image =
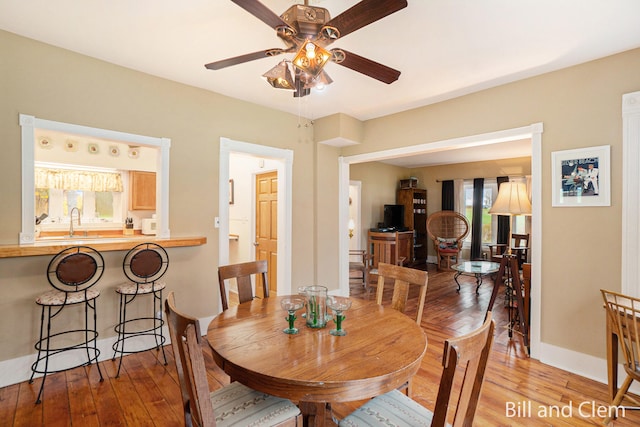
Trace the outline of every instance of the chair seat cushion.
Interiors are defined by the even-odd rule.
[[[398,390],[394,390],[383,395],[378,396],[370,400],[339,422],[339,427],[366,427],[370,426],[401,427],[407,427],[430,426],[432,421],[433,413],[410,398]]]
[[[444,248],[439,248],[438,253],[441,254],[458,254],[459,252],[458,248],[456,247],[455,249],[451,248],[447,248],[443,249]]]
[[[59,306],[67,304],[74,304],[92,300],[98,297],[100,293],[98,290],[90,289],[86,291],[70,292],[66,293],[61,291],[56,290],[50,291],[41,295],[36,299],[36,303],[40,305],[51,306]]]
[[[447,251],[455,251],[455,252],[459,251],[458,240],[454,238],[437,238],[438,242],[438,248],[440,252]]]
[[[256,391],[237,382],[232,383],[211,393],[211,400],[216,419],[217,427],[232,426],[272,426],[298,415],[300,411],[291,401]]]
[[[158,291],[163,290],[166,286],[165,282],[152,282],[148,283],[142,283],[138,284],[134,283],[127,283],[119,286],[116,290],[117,293],[122,294],[128,295],[141,294],[147,294]]]

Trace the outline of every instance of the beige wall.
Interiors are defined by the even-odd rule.
[[[218,154],[220,137],[293,150],[293,286],[323,279],[330,288],[337,270],[336,213],[337,149],[320,147],[300,135],[294,116],[143,74],[0,31],[1,64],[0,73],[0,143],[4,151],[0,161],[0,198],[3,208],[0,214],[0,243],[16,244],[20,227],[20,132],[18,114],[23,113],[47,119],[152,136],[171,138],[170,195],[170,226],[173,236],[204,235],[209,239],[206,246],[170,250],[169,290],[176,290],[179,306],[197,317],[214,315],[218,297],[215,280],[218,234],[212,225],[217,209]],[[341,155],[349,155],[513,128],[540,122],[544,124],[542,148],[542,342],[604,358],[604,320],[598,293],[600,286],[620,290],[621,174],[621,95],[640,89],[640,49],[603,59],[429,106],[365,122],[362,145],[343,148]],[[32,353],[39,316],[33,299],[49,287],[44,279],[47,257],[0,259],[0,361]],[[551,208],[550,159],[551,151],[611,144],[612,188],[611,207],[577,208]],[[121,251],[107,254],[108,268],[100,286],[100,333],[110,337],[116,311],[113,288],[121,279]],[[363,187],[363,198],[367,190],[371,199],[378,197],[376,190]],[[395,189],[388,196],[389,201],[395,200]],[[399,170],[393,181],[405,176]]]
[[[313,283],[316,245],[315,215],[324,210],[333,212],[336,204],[316,206],[314,170],[317,154],[314,146],[298,128],[298,117],[130,70],[0,31],[0,50],[3,64],[0,68],[0,140],[3,151],[0,161],[0,199],[4,208],[0,211],[0,244],[17,244],[21,225],[21,164],[19,113],[33,115],[39,118],[131,133],[171,139],[170,184],[170,228],[173,236],[207,236],[208,244],[198,247],[169,249],[170,265],[166,277],[169,291],[175,291],[178,305],[196,317],[214,316],[218,306],[217,268],[218,252],[218,230],[213,227],[214,217],[218,215],[219,137],[293,150],[293,213],[292,286]],[[0,258],[0,354],[1,361],[33,353],[33,344],[38,334],[39,314],[34,298],[50,288],[44,276],[49,257]],[[98,286],[101,292],[98,308],[100,338],[112,336],[117,316],[117,304],[114,289],[123,279],[121,266],[124,252],[110,252],[106,254],[107,269]],[[322,224],[324,236],[337,235],[337,216],[326,215]],[[337,171],[324,185],[327,198],[336,193]],[[338,165],[336,150],[323,154],[323,163]],[[322,172],[334,174],[334,170]]]
[[[599,288],[620,289],[622,154],[621,101],[623,94],[640,90],[640,49],[628,52],[433,105],[369,121],[365,125],[364,144],[343,148],[343,155],[352,155],[402,146],[407,146],[520,127],[540,122],[545,126],[542,136],[542,289],[541,338],[543,343],[603,358],[605,354],[604,315],[599,294]],[[551,207],[551,152],[599,145],[611,145],[611,207],[555,208]]]
[[[410,176],[409,170],[405,168],[379,163],[363,163],[361,164],[355,164],[350,166],[350,179],[356,181],[362,181],[361,192],[361,227],[362,225],[360,248],[367,248],[367,232],[370,228],[375,227],[384,220],[383,204],[396,204],[396,191],[399,186],[399,180],[404,179]]]

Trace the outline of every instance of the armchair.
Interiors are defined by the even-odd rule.
[[[432,240],[437,257],[437,266],[439,271],[442,268],[450,270],[454,260],[458,262],[463,242],[470,230],[470,226],[466,217],[454,211],[440,211],[432,214],[428,217],[426,226],[429,236]]]

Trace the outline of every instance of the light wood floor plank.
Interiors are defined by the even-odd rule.
[[[125,356],[120,378],[116,379],[117,361],[108,360],[100,363],[105,380],[101,383],[95,365],[48,376],[42,405],[34,405],[41,379],[36,379],[32,385],[26,382],[0,389],[0,426],[54,426],[58,425],[143,426],[183,426],[181,398],[171,346],[165,348],[169,364],[165,367],[156,350]],[[578,405],[586,401],[583,411],[589,412],[592,406],[608,405],[607,385],[551,367],[526,357],[521,336],[516,333],[510,340],[506,327],[508,316],[503,300],[499,298],[494,307],[494,317],[497,323],[495,340],[475,421],[476,426],[551,426],[568,427],[601,425],[602,417],[579,412]],[[448,338],[464,334],[478,327],[482,322],[491,293],[492,281],[487,279],[476,296],[474,278],[459,277],[463,288],[457,293],[452,273],[435,271],[434,266],[428,266],[430,277],[422,325],[429,339],[427,353],[413,382],[414,399],[433,411],[440,377],[443,342]],[[213,361],[208,345],[202,342],[210,387],[214,390],[229,383],[229,378]],[[640,426],[640,411],[627,411],[626,416],[615,421],[612,426]],[[352,297],[375,300],[375,291],[355,282],[351,285]],[[357,407],[362,401],[332,405],[334,416],[342,417]],[[532,413],[509,416],[506,405],[514,404],[526,409],[530,401]],[[417,294],[411,293],[408,306],[411,315],[416,310]],[[562,408],[572,410],[570,415],[557,413]],[[556,412],[546,417],[550,408],[556,408]]]

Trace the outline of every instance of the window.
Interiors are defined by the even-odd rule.
[[[482,215],[482,243],[487,244],[495,242],[497,235],[497,216],[488,213],[494,201],[497,194],[497,183],[495,179],[484,179]],[[464,184],[465,206],[465,215],[471,225],[473,218],[473,180],[465,180]],[[464,241],[471,244],[471,232]]]
[[[46,214],[46,218],[42,220],[41,225],[45,227],[50,224],[68,224],[70,211],[75,207],[80,210],[83,224],[99,223],[122,224],[122,193],[85,191],[79,190],[64,190],[44,188],[36,188],[36,218]]]
[[[484,245],[497,242],[498,216],[487,213],[493,204],[498,193],[497,180],[484,178],[482,217],[482,244]],[[473,217],[473,180],[464,180],[465,215],[471,224]],[[527,230],[530,226],[526,224],[528,221],[530,225],[530,216],[519,215],[512,217],[512,233],[517,234],[528,234]],[[471,232],[465,240],[465,244],[471,245]]]
[[[77,168],[72,166],[60,164],[35,162],[35,216],[42,219],[39,227],[44,230],[52,230],[61,224],[70,224],[70,214],[73,208],[78,208],[81,215],[81,221],[85,226],[96,224],[122,226],[126,206],[121,202],[127,199],[123,182],[123,174],[126,178],[127,172],[94,168]]]
[[[71,162],[75,165],[93,167],[94,160],[109,158],[114,165],[105,167],[116,167],[122,170],[142,170],[138,167],[127,167],[122,165],[129,162],[140,162],[145,156],[140,148],[148,148],[154,153],[155,159],[152,169],[156,171],[158,183],[158,197],[156,201],[157,228],[159,237],[165,238],[170,237],[169,224],[169,157],[171,141],[167,138],[158,138],[47,120],[28,115],[20,114],[22,154],[22,225],[19,240],[20,244],[30,244],[35,242],[35,225],[34,216],[37,210],[35,205],[37,198],[39,203],[52,203],[51,195],[38,190],[46,187],[35,185],[35,162],[44,151],[60,154],[71,153],[75,155],[86,154],[85,160],[90,157],[91,161]],[[90,194],[83,190],[82,202],[86,209],[89,198],[94,197],[99,219],[105,210],[99,206],[105,202],[105,198],[113,197],[114,219],[119,211],[115,206],[117,202],[117,196]],[[123,199],[120,203],[127,203],[128,199]],[[40,191],[39,199],[35,196]],[[54,139],[61,137],[59,141]]]

